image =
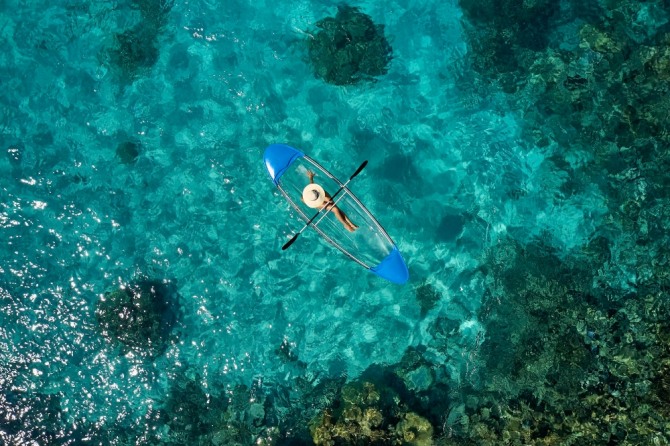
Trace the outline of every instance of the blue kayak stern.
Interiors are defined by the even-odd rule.
[[[383,278],[397,284],[405,284],[409,278],[409,273],[408,268],[397,247],[394,247],[392,251],[382,260],[380,264],[375,267],[370,268],[370,271]]]

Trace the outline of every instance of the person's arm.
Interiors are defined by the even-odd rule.
[[[311,170],[307,170],[306,173],[307,176],[309,180],[310,184],[314,182],[313,179],[315,174]]]

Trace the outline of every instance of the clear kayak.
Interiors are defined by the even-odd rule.
[[[376,219],[352,192],[348,187],[317,162],[299,150],[283,144],[274,144],[267,147],[264,154],[264,161],[273,182],[302,220],[312,228],[325,240],[352,260],[378,276],[397,284],[405,284],[409,278],[408,268],[396,245]],[[332,197],[335,204],[358,228],[351,233],[336,217],[333,211],[326,208],[321,210],[310,207],[303,201],[303,190],[308,183],[307,170],[316,173],[315,181]]]

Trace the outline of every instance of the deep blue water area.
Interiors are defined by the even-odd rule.
[[[611,445],[670,444],[670,276],[668,223],[670,219],[670,5],[669,1],[481,0],[411,0],[339,2],[130,0],[89,2],[0,0],[0,443],[10,445],[301,445]],[[347,259],[309,230],[286,252],[280,248],[303,225],[273,185],[262,162],[263,149],[274,142],[299,147],[344,180],[366,159],[370,164],[349,186],[390,233],[409,265],[410,283],[401,287],[384,281]]]

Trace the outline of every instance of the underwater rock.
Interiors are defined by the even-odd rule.
[[[54,139],[53,131],[48,125],[44,123],[37,124],[36,130],[32,136],[32,140],[35,145],[43,147],[47,147],[53,145]]]
[[[653,390],[659,401],[670,401],[670,358],[665,358],[661,363],[652,381]],[[670,416],[670,407],[663,405],[662,408],[662,412],[665,417]]]
[[[429,391],[434,381],[434,377],[432,372],[429,367],[425,366],[421,366],[416,369],[407,373],[405,380],[408,389],[412,391],[423,392]]]
[[[140,146],[138,143],[130,141],[126,141],[119,144],[116,149],[116,154],[119,158],[123,164],[131,164],[135,162],[139,154],[139,150]]]
[[[257,427],[262,426],[265,419],[265,410],[263,404],[257,403],[251,403],[247,411],[248,416],[250,424]]]
[[[167,20],[167,16],[174,4],[173,0],[135,0],[134,5],[140,12],[141,20],[137,25],[120,33],[114,34],[115,46],[110,52],[111,63],[121,70],[119,74],[122,82],[128,82],[155,64],[159,57],[158,40]]]
[[[121,76],[127,80],[131,80],[139,74],[144,69],[152,67],[158,59],[159,54],[157,44],[157,36],[152,28],[146,28],[140,25],[115,35],[116,47],[111,54],[112,63],[118,67],[121,71]]]
[[[97,320],[103,336],[108,339],[121,343],[125,349],[153,358],[161,354],[166,350],[171,330],[176,319],[174,309],[177,302],[177,294],[173,284],[152,280],[142,280],[137,283],[104,294],[97,303],[95,312]]]
[[[582,77],[578,73],[574,76],[569,76],[564,80],[563,85],[566,89],[571,91],[582,90],[587,90],[588,80]]]
[[[312,34],[307,42],[309,59],[313,66],[316,76],[331,84],[340,85],[353,84],[385,74],[388,70],[388,65],[392,58],[392,49],[384,35],[384,26],[375,24],[369,16],[361,12],[358,8],[344,5],[338,7],[338,11],[335,17],[329,17],[319,21],[315,24],[320,30]]]
[[[440,295],[430,283],[425,282],[416,288],[415,294],[421,310],[421,317],[425,316],[431,309],[433,309],[441,297]]]
[[[140,11],[143,22],[147,26],[152,26],[158,28],[164,25],[168,14],[174,5],[174,0],[134,0],[133,5]]]
[[[437,237],[441,240],[452,242],[456,240],[463,230],[465,223],[465,218],[461,215],[449,213],[442,218],[437,230]]]
[[[275,349],[275,353],[278,357],[283,363],[287,363],[294,362],[298,361],[298,357],[294,350],[296,346],[294,342],[290,342],[286,337],[284,337],[279,347]]]

